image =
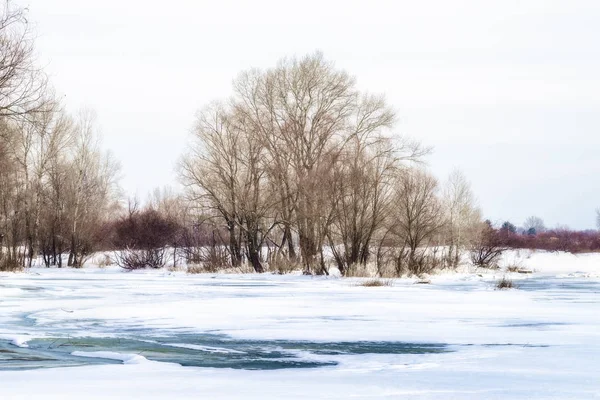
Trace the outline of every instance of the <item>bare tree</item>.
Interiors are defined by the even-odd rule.
[[[260,138],[269,167],[269,177],[281,200],[279,213],[283,227],[283,244],[288,244],[290,254],[294,255],[292,229],[297,232],[302,258],[306,272],[323,270],[320,256],[327,233],[324,223],[331,220],[330,209],[318,205],[323,194],[323,178],[332,175],[340,162],[349,162],[350,157],[347,153],[354,151],[359,154],[366,148],[381,140],[383,131],[389,131],[394,121],[394,114],[381,96],[362,94],[356,89],[355,80],[344,71],[337,69],[318,52],[300,59],[283,59],[277,67],[263,72],[255,70],[242,74],[235,84],[235,106]],[[411,147],[415,157],[422,150],[417,146],[404,146],[399,153]],[[357,254],[365,251],[354,249]]]
[[[94,227],[102,221],[110,210],[118,206],[116,200],[119,194],[118,181],[120,166],[109,153],[103,153],[99,146],[99,136],[95,124],[96,114],[90,110],[82,110],[78,117],[75,134],[75,142],[67,184],[67,188],[70,195],[68,208],[70,212],[69,219],[71,224],[70,237],[70,251],[68,265],[78,267],[82,265],[85,257],[90,254],[95,232]]]
[[[196,127],[193,148],[183,159],[181,165],[182,177],[191,197],[213,211],[218,217],[223,219],[229,234],[229,250],[233,266],[237,266],[242,262],[244,249],[248,259],[252,264],[256,272],[263,272],[260,251],[270,227],[267,218],[273,203],[278,201],[267,194],[269,190],[262,158],[263,150],[252,131],[251,126],[244,121],[243,116],[220,105],[215,105],[200,113]]]
[[[481,223],[480,211],[476,205],[475,199],[469,183],[463,174],[457,170],[453,170],[449,176],[443,191],[443,205],[445,213],[446,223],[446,243],[448,247],[447,259],[450,266],[457,267],[460,261],[462,252],[471,241],[473,235],[476,230],[474,227]]]
[[[1,204],[0,215],[0,240],[2,244],[0,248],[0,269],[7,270],[13,270],[24,267],[25,255],[21,246],[24,236],[24,230],[21,222],[24,199],[23,179],[14,150],[17,145],[20,133],[15,124],[9,121],[0,119],[0,160],[0,200]]]
[[[440,201],[437,196],[438,186],[437,180],[427,172],[421,169],[411,168],[403,171],[399,176],[396,184],[394,198],[394,210],[392,214],[390,230],[395,239],[394,244],[401,249],[406,248],[407,252],[406,256],[407,268],[412,273],[418,274],[429,270],[431,266],[424,264],[427,255],[426,251],[435,236],[443,226],[444,222]]]
[[[0,8],[0,117],[26,116],[41,111],[45,111],[47,105],[46,95],[47,78],[35,64],[33,55],[34,49],[32,36],[26,16],[26,9],[15,6],[11,0],[5,0]]]
[[[83,252],[83,236],[91,239],[93,228],[105,216],[110,204],[114,204],[115,184],[117,165],[108,156],[102,155],[93,138],[90,118],[81,118],[76,126],[54,98],[45,74],[35,63],[33,38],[27,18],[27,9],[19,7],[9,0],[0,3],[0,198],[1,203],[0,216],[0,258],[12,265],[31,266],[41,252],[46,264],[62,264],[61,255],[66,236],[70,236],[71,246],[70,265],[80,265]],[[66,235],[67,224],[70,232]]]
[[[545,232],[546,228],[544,222],[540,217],[534,216],[529,216],[525,221],[523,227],[527,234],[533,235]]]
[[[325,168],[339,155],[352,133],[348,128],[350,118],[356,115],[358,98],[354,81],[346,72],[337,70],[318,53],[301,59],[282,60],[277,67],[263,73],[253,72],[242,75],[236,83],[236,93],[239,99],[237,107],[255,127],[255,131],[260,134],[264,146],[277,169],[288,172],[280,175],[280,179],[291,178],[293,182],[289,182],[280,190],[284,198],[294,202],[286,211],[293,208],[293,222],[296,227],[305,270],[309,271],[318,263],[319,247],[319,222],[322,218],[317,207],[318,187],[314,179],[319,179],[315,172],[326,173]]]
[[[332,183],[333,193],[331,197],[334,219],[328,235],[329,244],[339,269],[343,275],[352,265],[360,264],[365,265],[370,255],[370,245],[376,231],[382,227],[391,196],[391,183],[399,160],[390,141],[383,137],[378,138],[370,142],[362,141],[357,137],[347,151],[343,153],[335,169],[335,176]]]
[[[340,270],[344,273],[350,266],[367,262],[374,237],[384,237],[392,209],[391,201],[399,195],[396,189],[398,169],[418,160],[429,150],[406,139],[393,140],[394,114],[383,97],[358,92],[353,78],[324,59],[320,52],[298,59],[284,59],[275,68],[243,72],[234,83],[234,95],[224,104],[217,104],[200,113],[191,150],[182,161],[182,177],[192,201],[207,214],[223,221],[229,233],[228,242],[233,265],[241,263],[245,255],[257,271],[262,270],[260,251],[264,244],[277,249],[277,256],[287,256],[292,264],[299,254],[305,273],[328,273],[324,247],[329,244]],[[419,230],[419,244],[424,240]]]

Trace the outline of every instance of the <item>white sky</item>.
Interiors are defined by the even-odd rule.
[[[356,77],[361,88],[384,93],[399,115],[397,130],[436,148],[427,161],[435,174],[442,179],[456,166],[470,178],[486,217],[496,221],[508,219],[519,225],[532,213],[543,218],[549,227],[560,223],[575,228],[594,228],[594,209],[600,205],[600,49],[600,0],[397,1],[288,1],[266,0],[239,1],[61,0],[17,0],[30,8],[30,19],[35,25],[39,58],[71,111],[85,105],[96,110],[106,146],[122,161],[126,192],[144,197],[153,187],[176,184],[175,163],[185,148],[195,112],[210,101],[230,95],[232,79],[245,68],[273,66],[284,55],[303,55],[318,49]]]

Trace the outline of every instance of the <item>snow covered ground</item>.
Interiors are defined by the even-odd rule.
[[[584,255],[514,252],[505,256],[504,265],[517,264],[533,274],[475,271],[432,276],[430,285],[415,284],[415,279],[395,279],[393,287],[360,287],[360,279],[263,275],[189,275],[164,271],[123,272],[115,268],[71,270],[35,268],[22,274],[0,273],[0,399],[307,399],[600,399],[600,254]],[[498,291],[493,286],[504,274],[515,280],[518,290]]]

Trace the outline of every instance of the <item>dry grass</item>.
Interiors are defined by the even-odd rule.
[[[167,270],[170,272],[187,272],[188,270],[188,269],[182,262],[181,264],[173,265],[172,264],[167,266]]]
[[[431,280],[426,278],[422,278],[418,280],[414,283],[417,284],[431,284]]]
[[[102,269],[107,267],[110,266],[114,265],[114,262],[110,256],[105,254],[97,263],[98,267]]]
[[[360,282],[355,286],[368,287],[385,287],[383,286],[389,287],[393,286],[393,281],[390,279],[370,279],[362,282]]]
[[[522,267],[523,266],[516,265],[513,265],[506,267],[506,271],[509,272],[514,273],[525,274],[529,274],[533,273],[533,271]]]
[[[15,272],[22,271],[23,269],[23,265],[21,262],[7,258],[3,259],[0,259],[0,271],[5,272]]]
[[[369,278],[374,276],[377,274],[377,270],[371,265],[354,264],[354,265],[349,266],[345,272],[344,277],[354,277]]]
[[[189,274],[196,274],[205,273],[207,272],[203,267],[202,265],[198,264],[187,265],[187,271],[185,271]]]
[[[283,275],[302,270],[302,265],[297,262],[291,261],[282,257],[272,257],[267,264],[266,270],[276,274]]]
[[[244,263],[238,267],[232,267],[228,265],[220,269],[215,268],[215,264],[205,264],[191,264],[187,266],[186,272],[189,274],[206,274],[204,273],[213,274],[217,273],[220,274],[251,274],[255,273],[253,267],[248,263]]]
[[[496,288],[501,290],[508,289],[516,289],[517,287],[513,282],[512,280],[508,279],[505,277],[504,277],[496,283]]]

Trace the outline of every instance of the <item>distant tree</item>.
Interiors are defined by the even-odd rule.
[[[526,234],[531,235],[535,235],[539,233],[545,232],[546,230],[544,223],[542,219],[536,216],[529,216],[525,221],[523,226],[526,233]]]
[[[515,225],[508,221],[506,221],[502,224],[501,229],[501,231],[511,233],[515,233],[517,232],[517,228]]]

